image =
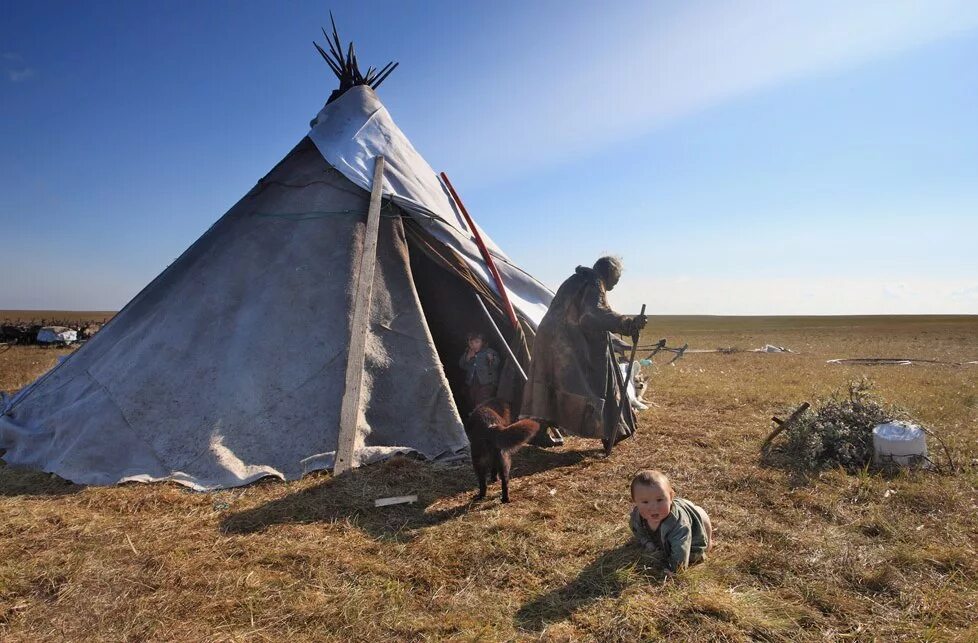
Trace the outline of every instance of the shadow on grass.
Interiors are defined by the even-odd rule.
[[[817,482],[821,474],[827,471],[842,470],[854,478],[870,475],[879,477],[884,480],[892,480],[906,475],[913,472],[924,471],[935,473],[941,472],[920,467],[903,467],[890,463],[867,463],[860,467],[820,466],[812,466],[807,462],[801,462],[779,450],[773,450],[769,452],[762,452],[758,460],[759,467],[782,471],[787,474],[787,481],[790,489],[806,488]]]
[[[0,459],[0,496],[13,497],[46,496],[59,496],[73,494],[84,489],[85,485],[78,485],[52,474],[26,469],[10,467]]]
[[[496,505],[499,499],[476,503],[471,501],[478,484],[469,463],[446,467],[396,456],[385,463],[369,466],[335,478],[331,477],[321,484],[252,509],[232,514],[222,520],[220,528],[223,533],[232,534],[259,533],[277,524],[303,524],[348,521],[375,538],[404,542],[412,540],[420,530],[460,516],[469,511]],[[576,451],[551,451],[529,448],[520,452],[513,468],[513,478],[524,478],[546,470],[575,465],[590,457],[591,453]],[[375,508],[374,500],[381,497],[418,495],[418,503]],[[455,502],[444,508],[431,508],[442,500],[466,493],[461,503]],[[515,500],[518,501],[518,491],[514,490]]]
[[[517,627],[525,631],[540,632],[550,624],[565,620],[578,610],[600,599],[618,597],[627,586],[636,582],[661,583],[665,576],[661,563],[645,557],[643,548],[634,543],[627,543],[603,554],[585,567],[575,579],[566,585],[537,598],[521,607],[515,617]]]

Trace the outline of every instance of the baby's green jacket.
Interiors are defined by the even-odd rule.
[[[703,559],[709,546],[709,536],[706,525],[710,519],[702,508],[687,500],[678,497],[673,499],[670,513],[660,524],[656,530],[652,530],[641,516],[637,508],[632,509],[630,520],[631,529],[639,543],[648,548],[663,551],[668,568],[675,572]]]

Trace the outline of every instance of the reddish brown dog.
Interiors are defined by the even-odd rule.
[[[487,491],[487,478],[491,477],[490,482],[495,482],[498,475],[501,480],[502,490],[501,502],[509,503],[509,481],[512,455],[531,440],[541,429],[546,430],[548,424],[540,419],[528,418],[511,423],[509,404],[495,397],[482,403],[473,410],[465,422],[465,430],[470,443],[472,463],[479,482],[479,492],[475,499],[484,499]]]

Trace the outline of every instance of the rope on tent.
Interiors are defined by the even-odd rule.
[[[253,216],[276,218],[299,219],[297,220],[324,218],[325,216],[352,214],[366,215],[366,210],[346,209],[331,211],[316,211],[293,213],[276,213],[256,212]],[[400,209],[392,200],[388,199],[383,204],[381,210],[381,217],[394,218],[402,217],[403,213]],[[263,187],[270,185],[278,185],[283,187],[300,188],[319,183],[330,183],[326,181],[314,181],[304,184],[287,184],[276,181],[267,181],[263,180],[258,183]],[[422,218],[439,222],[445,222],[442,217],[417,210],[410,212],[411,218]],[[511,267],[516,267],[511,264],[507,263]]]
[[[360,215],[364,216],[368,213],[364,210],[354,209],[344,209],[346,210],[322,211],[317,211],[286,213],[255,212],[254,216],[265,218],[277,218],[300,221],[305,220],[319,219],[342,215]],[[398,218],[402,215],[388,201],[381,209],[381,216],[387,218]]]

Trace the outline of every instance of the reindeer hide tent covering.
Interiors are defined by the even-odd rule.
[[[8,464],[45,470],[82,484],[169,480],[202,490],[243,485],[267,475],[292,480],[309,471],[333,467],[349,340],[351,320],[356,264],[362,248],[374,156],[385,156],[383,196],[358,430],[362,446],[353,456],[355,466],[406,451],[431,460],[453,456],[468,446],[448,371],[464,345],[464,333],[485,322],[472,293],[470,301],[446,300],[446,292],[482,293],[504,326],[498,295],[472,236],[435,174],[398,129],[370,86],[350,88],[320,111],[311,132],[262,180],[78,351],[6,403],[0,415],[0,447]],[[484,233],[526,333],[531,333],[547,309],[553,293],[514,264]]]

